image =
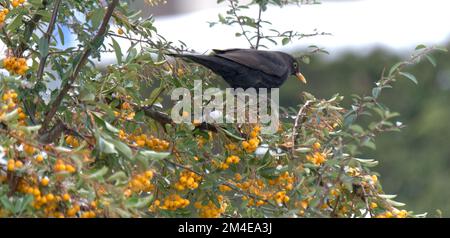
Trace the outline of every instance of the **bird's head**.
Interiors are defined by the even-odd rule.
[[[297,60],[293,59],[291,65],[291,71],[293,76],[294,74],[297,78],[298,79],[305,84],[307,83],[306,79],[300,71],[299,64]]]

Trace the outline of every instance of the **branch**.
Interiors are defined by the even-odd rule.
[[[262,8],[260,4],[259,7],[258,19],[256,23],[257,27],[257,36],[256,34],[257,39],[255,47],[255,49],[258,49],[259,47],[260,41],[262,37],[261,34],[260,30],[261,26],[261,22]]]
[[[295,120],[295,121],[291,137],[292,137],[292,153],[294,153],[295,147],[295,142],[297,131],[298,126],[299,128],[300,119],[303,119],[305,115],[305,112],[309,107],[312,102],[313,101],[307,100],[306,102],[300,109]]]
[[[93,39],[88,46],[83,52],[78,63],[70,76],[63,86],[61,90],[55,100],[52,104],[49,111],[46,115],[41,128],[40,132],[45,132],[48,127],[48,125],[51,121],[56,113],[64,98],[72,86],[75,80],[80,72],[82,67],[86,64],[88,58],[92,52],[91,44],[100,41],[102,37],[104,37],[108,27],[110,19],[116,6],[117,6],[120,0],[111,0],[113,1],[109,4],[101,25],[97,33]]]
[[[168,124],[173,125],[175,124],[168,114],[164,113],[160,111],[156,110],[154,106],[148,106],[140,107],[136,106],[137,110],[144,111],[144,114],[147,116],[160,123],[163,127]],[[204,130],[213,132],[217,132],[218,131],[217,126],[207,123],[204,122],[199,125],[196,126],[196,129]]]
[[[51,19],[49,23],[48,28],[44,36],[46,38],[47,42],[47,44],[50,44],[50,40],[55,26],[56,20],[58,14],[60,3],[61,5],[61,0],[56,0]],[[42,78],[46,62],[47,59],[49,54],[47,53],[40,61],[39,67],[37,73],[37,81],[40,81]]]
[[[232,9],[233,16],[237,19],[238,23],[240,26],[242,33],[242,34],[246,39],[250,45],[252,47],[250,48],[255,48],[255,47],[252,43],[250,39],[247,35],[247,33],[244,28],[243,23],[242,25],[241,19],[237,14],[237,10],[235,5],[234,4],[233,0],[229,0],[230,6]]]

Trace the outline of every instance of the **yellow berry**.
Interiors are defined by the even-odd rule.
[[[13,162],[12,164],[8,163],[7,168],[8,171],[14,171],[15,169],[15,165]]]
[[[47,201],[52,202],[54,199],[55,201],[55,196],[51,193],[47,194],[46,197]]]
[[[48,186],[49,182],[49,179],[47,177],[43,177],[45,178],[42,178],[41,183],[42,186]]]
[[[14,8],[19,6],[20,3],[19,0],[13,0],[11,3]]]
[[[71,197],[68,193],[65,193],[65,195],[64,193],[62,197],[63,201],[70,201]]]
[[[313,145],[313,149],[315,150],[319,150],[321,148],[321,144],[319,142],[315,142]]]
[[[42,162],[44,159],[43,155],[39,154],[36,158],[37,163],[38,162]]]
[[[70,173],[72,173],[76,172],[76,169],[71,165],[66,165],[65,168],[66,171]]]
[[[24,167],[23,166],[23,165],[22,161],[18,160],[15,162],[15,167],[18,168]]]

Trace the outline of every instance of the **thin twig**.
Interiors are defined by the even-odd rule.
[[[72,86],[74,82],[78,76],[80,72],[82,67],[86,64],[88,58],[92,52],[93,49],[89,46],[83,51],[78,63],[70,76],[63,86],[61,90],[55,100],[52,104],[49,111],[46,115],[41,128],[40,132],[45,132],[54,116],[56,113],[64,98]],[[120,0],[111,0],[113,1],[109,4],[101,25],[97,33],[91,42],[96,42],[100,41],[102,37],[106,34],[107,29],[109,25],[109,21],[113,13],[115,8],[118,4]]]
[[[255,48],[256,49],[260,48],[259,47],[260,41],[262,37],[260,30],[261,28],[261,21],[262,11],[262,7],[260,4],[259,7],[258,19],[256,23],[257,28],[257,32],[255,33],[257,33],[256,37],[257,37]]]
[[[300,109],[295,120],[295,121],[291,137],[292,137],[292,147],[291,149],[293,154],[295,150],[295,143],[297,131],[298,126],[299,128],[300,119],[303,119],[304,117],[305,112],[309,107],[312,102],[311,100],[307,100],[306,102]]]
[[[236,18],[239,25],[241,29],[242,33],[242,34],[246,39],[250,45],[252,47],[250,48],[255,48],[255,47],[251,41],[247,34],[247,32],[244,28],[242,21],[241,23],[241,19],[237,14],[237,9],[235,5],[234,4],[233,0],[229,0],[230,6],[232,11],[231,11],[234,17]]]
[[[50,43],[51,37],[55,26],[58,13],[61,2],[61,0],[56,0],[55,5],[53,10],[51,19],[48,26],[46,33],[45,32],[44,36],[46,39],[48,46]],[[46,55],[41,58],[37,73],[37,81],[40,81],[42,78],[47,59],[49,54],[47,53]]]

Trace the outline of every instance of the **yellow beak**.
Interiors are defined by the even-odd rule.
[[[297,78],[305,84],[307,83],[307,82],[304,76],[299,72],[297,72],[296,75]]]

